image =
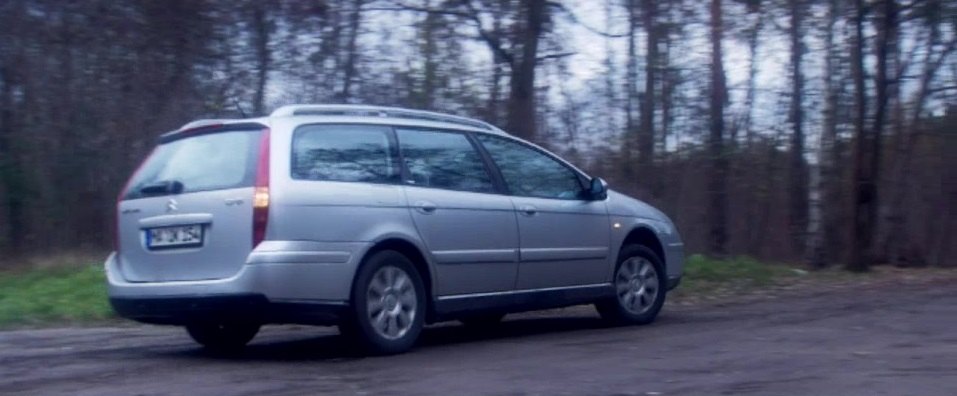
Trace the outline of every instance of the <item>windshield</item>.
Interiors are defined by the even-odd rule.
[[[198,135],[172,141],[158,146],[129,183],[124,199],[133,199],[149,196],[165,195],[176,192],[184,193],[226,189],[252,186],[254,178],[256,153],[258,149],[260,130],[247,130]],[[177,185],[176,189],[162,188],[166,185]]]

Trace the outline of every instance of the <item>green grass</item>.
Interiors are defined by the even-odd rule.
[[[79,266],[0,272],[0,328],[91,323],[100,322],[114,317],[107,300],[105,275],[100,265]],[[784,265],[764,263],[747,257],[717,260],[700,255],[688,256],[681,286],[674,291],[680,297],[702,297],[729,290],[747,290],[787,283],[797,277],[804,276],[804,272]]]
[[[111,318],[113,314],[107,300],[105,277],[102,267],[97,265],[67,268],[39,269],[11,272],[0,272],[0,327],[42,325],[52,323],[79,323],[100,321]]]
[[[778,264],[764,263],[748,257],[738,257],[721,260],[709,258],[702,255],[692,255],[687,258],[684,275],[681,286],[676,290],[679,294],[692,295],[707,293],[719,288],[732,289],[752,289],[784,283],[793,278],[803,276],[807,272]]]

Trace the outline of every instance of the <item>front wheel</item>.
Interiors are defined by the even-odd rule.
[[[260,329],[260,325],[253,323],[213,323],[195,323],[186,326],[186,330],[193,340],[208,349],[216,351],[225,352],[238,350],[244,347],[247,343],[253,339]]]
[[[616,269],[613,281],[616,296],[595,304],[597,309],[603,318],[617,324],[645,324],[653,322],[658,314],[664,302],[666,295],[666,279],[663,265],[659,257],[650,249],[641,245],[629,245],[622,249]]]
[[[424,286],[419,275],[411,261],[401,253],[389,250],[376,253],[368,258],[360,269],[353,288],[351,315],[341,328],[344,332],[353,333],[368,351],[378,354],[392,354],[406,351],[413,346],[423,328],[426,309]]]

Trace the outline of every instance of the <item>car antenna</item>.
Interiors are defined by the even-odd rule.
[[[248,118],[247,114],[245,112],[238,101],[234,96],[233,98],[232,98],[237,109],[242,117],[243,118]]]

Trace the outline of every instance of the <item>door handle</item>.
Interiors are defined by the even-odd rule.
[[[415,209],[424,214],[431,214],[435,212],[437,208],[437,205],[431,202],[425,201],[419,201],[415,203]]]
[[[524,205],[519,208],[519,212],[523,215],[528,216],[532,216],[536,214],[537,212],[537,208],[531,205]]]

